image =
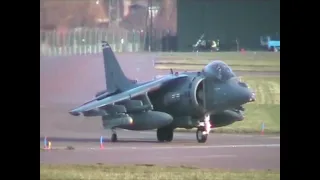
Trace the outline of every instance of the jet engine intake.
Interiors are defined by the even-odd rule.
[[[191,87],[189,91],[190,95],[190,100],[192,104],[192,107],[197,111],[203,111],[204,109],[205,94],[204,91],[204,77],[200,76],[198,76],[194,78],[191,83]]]
[[[193,93],[195,102],[194,100],[194,102],[196,106],[200,106],[203,107],[204,103],[204,97],[205,99],[204,92],[203,79],[201,78],[196,78],[195,82],[192,84],[194,84],[194,88]]]
[[[187,111],[191,113],[187,115],[193,115],[198,114],[203,111],[204,99],[204,94],[203,83],[204,77],[202,76],[197,76],[187,81],[183,86],[179,86],[171,91],[168,92],[164,95],[163,104],[166,108],[171,110],[177,116],[185,116],[185,114],[186,110]]]

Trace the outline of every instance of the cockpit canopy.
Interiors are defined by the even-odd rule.
[[[226,81],[236,76],[233,72],[231,68],[225,63],[223,61],[217,60],[215,60],[213,61],[207,65],[205,67],[203,71],[204,71],[205,76],[222,81]]]

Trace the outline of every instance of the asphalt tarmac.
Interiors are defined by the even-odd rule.
[[[155,131],[140,132],[122,131],[118,132],[119,142],[114,143],[110,142],[109,136],[104,135],[103,149],[100,148],[100,136],[92,137],[87,136],[63,137],[47,137],[47,141],[51,141],[53,149],[40,152],[40,162],[47,163],[76,163],[82,164],[101,163],[117,165],[126,164],[151,164],[177,166],[187,166],[213,168],[244,169],[280,169],[280,138],[275,136],[243,135],[231,135],[211,134],[208,140],[205,144],[200,144],[196,142],[195,133],[183,133],[175,132],[174,139],[171,143],[157,143]],[[66,146],[72,146],[75,150],[67,150]],[[43,143],[43,137],[39,139]]]
[[[171,143],[157,143],[155,131],[144,131],[140,132],[117,130],[119,142],[113,143],[109,141],[111,133],[109,131],[103,130],[100,118],[91,118],[73,117],[68,114],[68,110],[83,103],[88,100],[92,99],[95,93],[105,88],[105,81],[103,67],[102,54],[92,56],[41,58],[40,66],[40,147],[43,147],[43,139],[46,135],[48,141],[51,141],[53,149],[49,151],[40,152],[40,162],[45,163],[76,163],[141,164],[179,165],[235,169],[280,169],[280,137],[256,135],[233,135],[211,134],[206,143],[202,144],[197,143],[194,133],[183,133],[175,132],[174,139]],[[123,54],[117,56],[126,75],[137,80],[142,81],[150,80],[157,75],[165,73],[167,71],[158,71],[153,68],[153,62],[156,58],[156,54]],[[100,136],[104,137],[104,149],[100,149]],[[76,148],[73,150],[66,150],[67,145]]]

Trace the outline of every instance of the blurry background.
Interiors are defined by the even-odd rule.
[[[194,43],[195,45],[201,36],[209,45],[213,40],[220,43],[220,50],[239,50],[239,48],[243,48],[255,50],[261,48],[269,40],[279,40],[280,36],[280,0],[270,0],[266,1],[262,0],[241,0],[233,1],[217,0],[213,1],[207,0],[72,0],[68,1],[48,0],[40,0],[40,44],[41,56],[71,55],[80,54],[95,54],[101,52],[101,40],[107,40],[115,52],[167,51],[192,51]]]

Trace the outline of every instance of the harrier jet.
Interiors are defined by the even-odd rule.
[[[228,65],[221,61],[213,61],[207,65],[199,72],[186,72],[180,73],[171,71],[171,73],[147,82],[140,83],[125,76],[112,50],[107,42],[103,41],[102,44],[105,74],[107,90],[97,93],[94,99],[82,105],[71,110],[70,114],[76,116],[82,115],[86,117],[101,116],[103,127],[112,130],[111,142],[116,142],[118,139],[116,132],[116,128],[139,131],[157,129],[157,139],[161,142],[172,142],[175,128],[187,128],[185,129],[197,128],[196,138],[199,143],[203,143],[207,140],[210,130],[214,127],[222,127],[244,119],[243,114],[244,109],[242,105],[255,100],[255,95],[253,91],[233,73],[232,69]]]

